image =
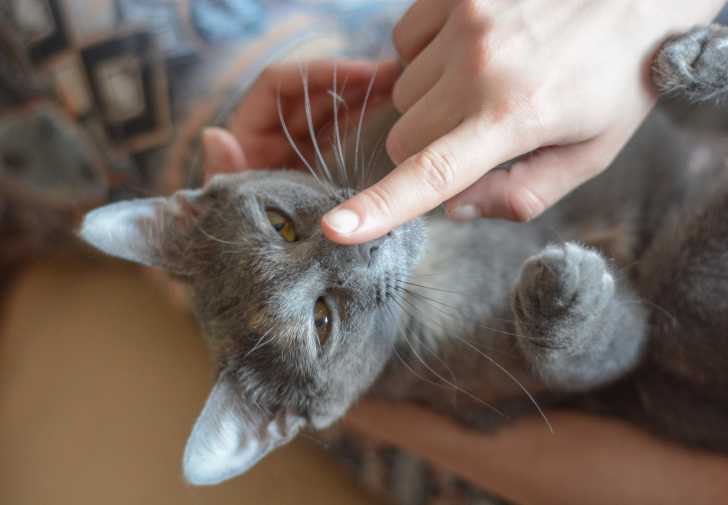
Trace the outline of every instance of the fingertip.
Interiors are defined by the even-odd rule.
[[[495,171],[486,174],[469,187],[453,197],[445,205],[446,216],[453,221],[468,221],[480,218],[488,218],[512,220],[509,207],[502,197],[508,174],[504,172]]]
[[[479,206],[468,203],[464,203],[460,204],[446,204],[446,215],[450,220],[463,222],[481,218],[483,214]]]
[[[505,218],[520,222],[528,222],[534,219],[544,212],[547,206],[543,200],[537,197],[532,190],[525,186],[518,186],[507,192],[506,199],[510,213],[510,217]]]
[[[343,60],[334,60],[327,71],[330,72],[334,69],[344,77],[351,79],[363,78],[367,79],[376,74],[377,78],[375,82],[375,87],[380,83],[393,80],[398,76],[401,71],[401,67],[399,63],[396,59],[383,59],[378,60],[370,59],[345,59]]]
[[[347,208],[335,208],[323,217],[323,222],[330,231],[337,235],[347,236],[355,233],[360,226],[361,220],[357,213]]]
[[[377,238],[386,234],[389,230],[381,226],[375,226],[377,220],[368,215],[360,208],[351,205],[352,201],[349,201],[333,209],[323,216],[320,223],[323,234],[331,241],[344,245],[353,245],[363,243]]]

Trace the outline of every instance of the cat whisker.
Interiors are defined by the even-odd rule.
[[[412,286],[428,290],[458,295],[462,296],[465,295],[461,292],[425,285],[412,282],[401,279],[396,279],[397,282],[403,285]]]
[[[270,329],[262,335],[258,339],[252,348],[243,356],[242,361],[244,361],[248,358],[257,350],[263,347],[274,340],[275,334],[271,335],[271,337],[265,340],[268,335],[272,333],[272,329]]]
[[[445,384],[451,387],[476,402],[490,409],[498,414],[502,417],[507,417],[501,410],[453,382],[448,380],[441,375],[428,364],[416,350],[405,334],[410,330],[405,327],[405,333],[402,335],[405,341],[409,346],[413,354],[422,364],[426,369]]]
[[[455,404],[457,399],[457,391],[452,388],[448,388],[448,386],[444,384],[436,382],[420,374],[403,358],[398,349],[396,343],[393,346],[393,351],[403,366],[417,378],[422,381],[439,388],[446,389],[446,388],[453,392],[453,404]],[[398,325],[398,334],[402,337],[405,330],[401,322]],[[392,318],[395,317],[391,309],[387,308]],[[450,369],[448,368],[453,378],[453,382],[455,382],[455,378]],[[406,313],[406,310],[402,307],[401,309]],[[412,345],[408,342],[407,342],[410,346]]]
[[[316,157],[329,183],[335,186],[335,183],[319,147],[312,118],[312,111],[309,91],[307,70],[304,70],[303,65],[299,64],[299,72],[301,76],[304,93],[304,97],[305,115],[309,133]]]
[[[319,447],[327,451],[331,449],[332,445],[331,441],[319,436],[314,436],[320,434],[316,431],[302,431],[298,433],[298,437],[311,441]]]
[[[440,334],[446,331],[451,332],[453,328],[447,328],[438,321],[436,323],[439,328],[434,328],[428,327],[427,318],[430,315],[428,311],[422,311],[415,305],[413,300],[410,300],[405,297],[403,301],[417,311],[417,321],[425,326],[430,331],[436,334]],[[474,326],[496,334],[501,334],[510,337],[521,337],[520,335],[508,332],[476,323]],[[435,306],[430,307],[446,318],[450,318],[453,323],[457,323],[454,314],[446,312],[443,307]],[[503,351],[502,349],[488,348],[489,351],[502,355],[509,358],[516,358],[514,354]],[[398,290],[407,294],[407,290]]]
[[[227,241],[219,238],[212,235],[203,228],[202,226],[198,225],[198,229],[203,235],[209,239],[222,244],[239,246],[240,244],[235,242]]]
[[[522,383],[510,372],[493,358],[479,349],[474,345],[463,338],[453,334],[453,337],[480,355],[494,365],[519,387],[534,406],[544,421],[549,431],[554,435],[555,432],[545,413],[534,397]]]
[[[457,392],[455,389],[451,388],[444,384],[436,382],[418,373],[407,361],[400,353],[395,345],[393,349],[395,354],[402,365],[419,380],[420,380],[433,386],[444,389],[448,388],[447,389],[453,392],[453,403],[455,403],[457,396],[456,397]]]
[[[309,162],[303,154],[293,138],[288,128],[283,114],[281,96],[280,97],[280,90],[277,95],[277,110],[281,126],[284,134],[289,144],[314,179],[323,187],[328,187],[320,178]]]
[[[448,304],[440,300],[434,299],[420,293],[412,289],[410,289],[400,284],[396,287],[408,294],[441,306],[445,307],[449,309],[456,310],[456,307]]]
[[[430,306],[441,314],[447,317],[454,317],[454,315],[445,311],[444,308],[449,308],[454,309],[454,308],[442,302],[437,301],[400,286],[397,289],[428,303],[433,304]],[[530,340],[530,337],[526,337],[517,333],[504,330],[488,326],[481,323],[475,323],[474,325],[479,328],[495,333],[511,337]],[[501,320],[512,324],[513,320],[490,317],[490,319],[497,320]]]
[[[421,338],[418,340],[425,350],[435,358],[447,371],[451,378],[452,382],[457,382],[456,377],[453,371],[449,366],[444,359],[443,359],[437,354],[436,350],[431,347],[424,341],[426,340]],[[400,306],[405,313],[407,313],[405,309],[404,305],[400,304]],[[399,324],[401,332],[403,326],[401,320]],[[412,318],[413,314],[407,314]]]
[[[354,171],[358,178],[358,187],[361,187],[362,182],[359,163],[360,153],[360,146],[363,123],[369,99],[370,98],[377,75],[378,70],[376,67],[370,79],[359,116],[355,140],[354,159]]]
[[[660,313],[666,316],[670,320],[673,327],[679,326],[679,319],[663,307],[653,302],[646,300],[642,299],[638,299],[629,301],[623,302],[622,301],[621,305],[645,305],[651,307],[655,309]]]
[[[350,185],[344,152],[342,142],[339,121],[339,104],[342,104],[345,110],[348,111],[347,105],[342,96],[337,93],[337,67],[335,63],[333,71],[331,95],[333,103],[333,114],[334,128],[332,141],[334,154],[339,168],[340,178],[348,187]]]

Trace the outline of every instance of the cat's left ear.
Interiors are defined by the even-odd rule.
[[[192,230],[211,204],[211,197],[202,190],[182,190],[169,197],[159,197],[124,201],[104,206],[94,210],[86,215],[79,231],[80,237],[89,244],[110,255],[149,266],[156,266],[175,271],[175,264],[177,254]]]
[[[187,481],[195,485],[214,485],[244,473],[274,449],[290,441],[305,424],[305,420],[301,417],[285,410],[274,413],[265,412],[255,405],[241,398],[231,381],[221,376],[211,393],[202,412],[196,422],[186,446],[183,459],[183,472]]]

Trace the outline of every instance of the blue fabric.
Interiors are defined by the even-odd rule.
[[[256,0],[198,0],[191,5],[191,16],[193,24],[202,38],[211,43],[248,38],[260,33],[265,25],[266,17],[265,2]]]
[[[191,4],[191,21],[198,34],[209,43],[239,41],[252,38],[275,26],[276,19],[299,13],[310,14],[315,20],[311,28],[331,27],[349,35],[351,46],[351,52],[360,55],[375,55],[382,50],[383,41],[388,41],[392,25],[411,2],[407,0],[337,0],[323,1],[301,0],[197,0]]]

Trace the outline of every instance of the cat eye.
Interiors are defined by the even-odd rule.
[[[331,312],[326,302],[322,298],[318,298],[314,307],[314,326],[316,330],[320,346],[323,347],[326,343],[331,333],[332,319]]]
[[[287,216],[276,210],[269,209],[265,212],[270,223],[281,237],[288,242],[296,242],[297,237],[294,225],[291,219]]]

